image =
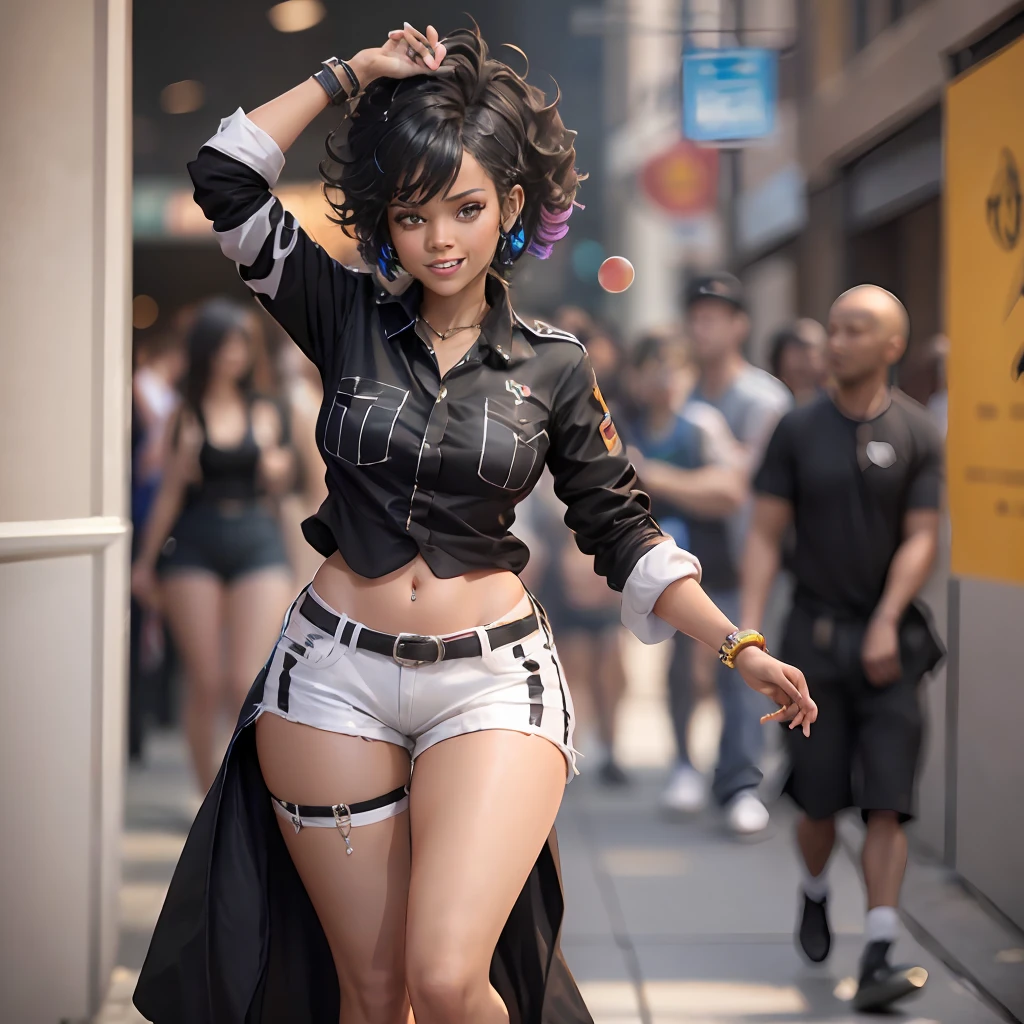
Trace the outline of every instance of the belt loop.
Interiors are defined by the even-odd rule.
[[[487,626],[481,626],[474,629],[478,637],[481,648],[481,655],[484,656],[493,653],[490,643]]]

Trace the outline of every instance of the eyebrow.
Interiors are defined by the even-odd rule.
[[[472,188],[452,196],[445,197],[444,202],[453,202],[475,193],[486,191],[481,187]],[[395,201],[390,204],[392,206],[417,207],[423,205],[420,203]]]

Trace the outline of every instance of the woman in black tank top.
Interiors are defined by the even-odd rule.
[[[167,467],[132,570],[132,588],[139,600],[160,604],[186,668],[184,719],[197,779],[204,792],[212,782],[216,760],[214,746],[217,718],[227,696],[229,713],[235,714],[279,627],[293,584],[276,509],[276,498],[290,487],[294,474],[294,454],[283,443],[282,419],[275,404],[253,393],[251,375],[253,358],[247,309],[219,298],[204,304],[188,336],[189,368],[183,387],[183,402],[172,431]]]

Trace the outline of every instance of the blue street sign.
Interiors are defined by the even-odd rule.
[[[693,50],[683,55],[683,108],[685,137],[698,142],[724,142],[764,137],[774,130],[777,93],[777,54],[770,50],[753,48]]]

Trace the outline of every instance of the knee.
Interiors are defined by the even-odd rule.
[[[867,814],[867,826],[869,831],[890,833],[901,831],[902,825],[899,814],[895,811],[881,810],[869,810]]]
[[[406,982],[400,975],[385,971],[378,971],[357,979],[347,979],[341,983],[342,1008],[349,1006],[356,1010],[354,1017],[370,1024],[407,1024]],[[343,1011],[343,1020],[348,1018]]]
[[[456,951],[438,949],[410,955],[407,964],[407,985],[414,1013],[429,1021],[466,1021],[480,983],[488,984],[486,970],[481,978],[475,966],[467,958]]]

